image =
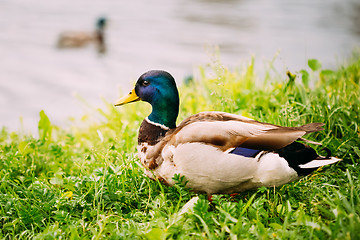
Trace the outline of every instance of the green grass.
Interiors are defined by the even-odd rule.
[[[254,71],[254,60],[238,71],[231,71],[217,63],[199,69],[200,78],[180,86],[181,103],[179,121],[192,114],[207,110],[225,111],[239,114],[259,120],[286,126],[294,126],[312,122],[325,122],[325,131],[311,134],[307,138],[321,142],[330,149],[334,155],[345,160],[336,165],[328,166],[301,180],[276,188],[264,188],[239,194],[235,197],[216,195],[211,205],[205,195],[198,195],[188,190],[180,176],[176,176],[177,184],[173,187],[168,187],[145,177],[136,157],[137,129],[151,108],[145,103],[135,103],[116,109],[106,102],[103,109],[97,109],[98,116],[85,116],[69,130],[53,126],[44,112],[40,113],[38,137],[24,135],[20,132],[8,132],[4,127],[0,133],[0,238],[7,239],[229,239],[360,239],[360,137],[360,56],[355,54],[349,62],[335,71],[321,69],[321,64],[315,60],[309,60],[309,70],[300,70],[288,76],[284,73],[276,74],[270,66],[264,77],[258,77]],[[213,70],[209,77],[204,73]]]

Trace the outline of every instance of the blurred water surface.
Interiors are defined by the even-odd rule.
[[[66,126],[68,117],[78,117],[85,113],[84,105],[73,95],[78,94],[92,106],[102,106],[101,97],[111,102],[119,96],[119,89],[128,90],[140,74],[150,69],[163,69],[169,71],[179,80],[193,71],[194,67],[211,62],[208,46],[218,45],[221,53],[221,59],[225,66],[234,67],[250,59],[253,54],[258,62],[273,58],[279,50],[277,62],[281,70],[288,68],[294,71],[306,67],[307,58],[318,58],[326,68],[336,68],[337,62],[347,58],[360,41],[360,5],[358,0],[320,0],[316,1],[304,0],[295,1],[277,0],[175,0],[171,1],[161,0],[146,1],[136,0],[129,1],[107,0],[102,1],[88,0],[66,0],[56,1],[34,0],[0,0],[0,126],[6,126],[11,130],[17,130],[20,125],[19,116],[23,118],[25,129],[36,130],[39,112],[43,108],[54,124]],[[93,31],[96,18],[105,15],[109,20],[106,36],[108,51],[105,55],[98,55],[93,45],[82,49],[60,50],[56,48],[56,41],[60,32],[67,30]]]

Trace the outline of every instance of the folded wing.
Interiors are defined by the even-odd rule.
[[[308,133],[322,130],[323,123],[313,123],[297,127],[284,127],[266,123],[262,123],[248,118],[233,114],[218,112],[204,112],[192,116],[186,119],[177,127],[175,131],[169,134],[166,139],[171,145],[178,146],[176,145],[192,142],[196,142],[213,145],[224,151],[240,146],[253,149],[266,150],[275,150],[284,147]]]

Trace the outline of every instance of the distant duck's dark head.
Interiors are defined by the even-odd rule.
[[[141,100],[150,103],[152,106],[152,111],[148,118],[151,121],[156,123],[161,124],[169,128],[176,128],[176,119],[178,115],[179,107],[179,96],[175,80],[168,72],[159,70],[153,70],[145,73],[141,75],[136,84],[134,89],[126,96],[118,100],[115,106],[117,106],[136,101]]]
[[[104,29],[106,25],[107,21],[108,20],[104,17],[100,17],[100,19],[99,17],[96,24],[97,28],[98,29]]]

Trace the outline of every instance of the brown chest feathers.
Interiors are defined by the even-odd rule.
[[[159,142],[165,135],[168,130],[161,127],[150,122],[146,119],[144,119],[141,125],[139,130],[138,143],[139,145],[144,142],[147,143],[152,146]]]

